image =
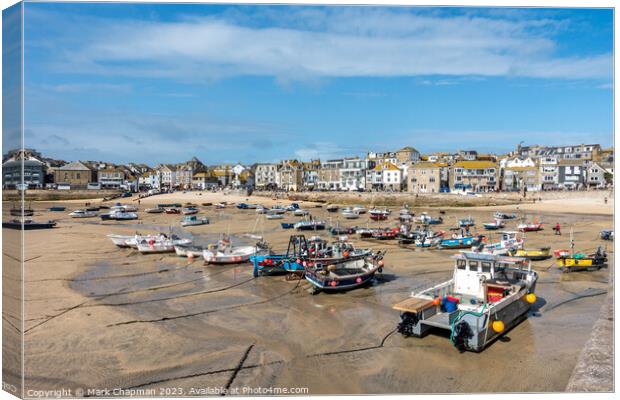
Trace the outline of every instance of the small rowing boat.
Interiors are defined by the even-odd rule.
[[[359,218],[360,213],[356,211],[352,208],[350,207],[344,208],[341,214],[344,218],[349,219],[355,219]]]
[[[534,261],[546,260],[552,257],[550,247],[540,247],[542,248],[526,249],[514,249],[508,252],[510,256],[522,258]]]
[[[377,221],[386,220],[390,214],[390,211],[387,209],[379,209],[375,208],[369,211],[370,220],[371,219]]]
[[[543,224],[541,223],[533,223],[523,222],[525,223],[520,223],[517,227],[518,230],[522,232],[533,232],[543,230]]]
[[[164,208],[160,207],[157,207],[153,208],[146,208],[145,211],[147,213],[155,214],[156,213],[162,213],[166,210]]]
[[[317,220],[312,220],[308,221],[303,221],[297,222],[294,226],[295,230],[299,231],[310,230],[324,230],[326,226],[326,222],[325,221]]]
[[[339,206],[334,204],[331,204],[326,207],[326,209],[327,211],[333,213],[338,211],[339,210]]]
[[[199,211],[196,207],[190,206],[191,207],[186,207],[182,208],[181,213],[184,215],[193,215],[198,213]]]

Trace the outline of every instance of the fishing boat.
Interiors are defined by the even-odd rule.
[[[200,211],[195,207],[193,207],[189,206],[191,207],[186,207],[182,208],[181,213],[184,215],[193,215],[198,213]]]
[[[370,219],[377,221],[382,220],[386,220],[390,214],[391,212],[387,209],[380,209],[374,208],[369,211],[369,215]]]
[[[153,214],[158,213],[162,213],[166,210],[164,208],[160,207],[156,207],[154,208],[146,208],[145,211],[147,213],[151,213]]]
[[[163,238],[141,238],[137,241],[136,246],[139,252],[143,254],[156,253],[163,253],[174,252],[174,246],[181,244],[190,244],[193,242],[189,239],[184,239],[166,238],[168,237]]]
[[[478,246],[484,240],[484,235],[467,236],[459,235],[454,235],[450,238],[442,239],[437,245],[438,249],[459,249],[470,248],[473,246]]]
[[[397,329],[404,337],[424,337],[433,327],[450,331],[450,341],[461,351],[469,351],[480,352],[492,342],[527,317],[527,313],[536,301],[535,288],[538,277],[537,273],[531,269],[531,264],[528,260],[467,251],[463,251],[453,257],[455,262],[453,278],[423,291],[411,294],[409,298],[394,305],[393,309],[401,312],[400,319]]]
[[[333,213],[338,211],[339,210],[339,206],[334,204],[331,204],[326,207],[326,209],[327,211]]]
[[[603,230],[600,232],[600,236],[602,240],[608,240],[613,241],[614,239],[614,231],[612,230]]]
[[[29,216],[33,216],[34,214],[34,210],[33,210],[31,205],[30,205],[26,208],[25,206],[21,207],[16,207],[14,203],[13,203],[9,213],[10,213],[11,216],[22,216],[20,217]]]
[[[309,211],[301,209],[297,209],[293,211],[294,216],[305,216],[309,214]]]
[[[36,222],[30,219],[13,219],[2,223],[2,227],[5,228],[19,230],[32,230],[47,229],[51,229],[55,227],[57,223],[54,221],[50,220],[46,222]]]
[[[443,232],[435,232],[429,229],[427,229],[420,233],[414,242],[415,246],[425,248],[435,247],[442,241],[443,237]]]
[[[175,244],[174,249],[176,254],[181,257],[194,258],[198,258],[203,256],[204,247],[190,244]]]
[[[511,256],[516,257],[522,258],[534,261],[546,260],[552,257],[550,247],[542,247],[529,249],[524,248],[518,249],[514,249],[510,250],[508,254]]]
[[[415,240],[419,237],[423,230],[418,226],[413,230],[409,224],[403,224],[400,229],[397,235],[398,241],[399,239],[399,244],[411,244],[415,243]]]
[[[278,273],[293,273],[303,271],[307,265],[312,266],[317,263],[334,263],[359,259],[366,257],[372,254],[371,249],[357,249],[350,243],[345,240],[338,240],[331,244],[319,237],[312,237],[308,241],[304,235],[293,235],[289,238],[289,242],[286,253],[282,254],[261,254],[251,257],[250,260],[254,266],[254,276]]]
[[[265,214],[267,210],[267,208],[261,205],[258,205],[256,208],[256,213],[259,214]]]
[[[337,263],[327,264],[317,263],[306,268],[304,275],[305,279],[313,285],[312,294],[317,294],[322,291],[328,292],[345,291],[354,289],[370,283],[374,279],[376,274],[383,271],[384,264],[382,252],[378,252],[371,256],[355,260],[350,260]]]
[[[348,235],[355,234],[356,232],[356,228],[354,227],[340,227],[336,226],[338,227],[330,227],[329,229],[329,233],[334,236],[339,235]]]
[[[285,214],[287,210],[283,207],[278,205],[273,205],[268,211],[267,209],[267,213],[272,214],[276,214],[281,215]]]
[[[518,218],[516,213],[508,214],[498,211],[494,213],[494,218],[499,219],[506,220],[510,220]]]
[[[160,208],[165,208],[163,209],[172,208],[181,208],[182,206],[182,204],[178,203],[162,203],[157,205]]]
[[[292,203],[284,208],[286,209],[284,210],[289,211],[294,212],[294,211],[299,209],[300,208],[298,204],[296,203]]]
[[[557,258],[556,263],[564,272],[570,272],[578,270],[600,269],[607,266],[607,255],[600,245],[595,253],[588,254],[580,252],[576,253],[565,250],[556,251],[555,254]]]
[[[166,208],[165,211],[166,214],[180,214],[181,212],[179,208]]]
[[[522,222],[524,223],[520,223],[517,227],[518,230],[522,232],[531,232],[543,230],[543,224],[541,223],[534,223]]]
[[[221,203],[217,203],[213,206],[217,209],[222,209],[226,208],[226,203],[224,202],[219,202]]]
[[[279,219],[283,219],[284,217],[283,215],[278,213],[269,212],[265,214],[265,218],[270,220]]]
[[[294,229],[298,231],[311,230],[324,230],[326,226],[326,222],[325,221],[317,220],[311,220],[307,221],[301,221],[297,222],[294,226]]]
[[[261,249],[257,246],[233,246],[228,236],[224,236],[216,245],[211,244],[203,252],[203,256],[207,264],[236,264],[250,261],[249,260],[250,256],[254,255]]]
[[[367,209],[364,207],[360,205],[357,205],[352,208],[353,211],[358,213],[359,214],[363,214],[367,212]]]
[[[48,211],[53,212],[61,212],[66,210],[66,207],[62,206],[53,206],[48,208]]]
[[[237,206],[238,209],[256,209],[258,205],[257,204],[253,204],[239,203]]]
[[[144,240],[164,240],[168,238],[165,234],[161,233],[148,235],[142,235],[137,233],[134,235],[128,235],[108,234],[107,236],[117,247],[124,248],[137,248],[137,242]],[[175,235],[172,239],[178,239]]]
[[[97,212],[85,210],[78,209],[68,214],[72,218],[90,218],[98,216]]]
[[[491,223],[483,223],[484,228],[487,230],[497,230],[505,227],[505,224],[502,219],[497,218]]]
[[[355,219],[359,218],[360,213],[356,211],[352,208],[350,207],[348,207],[344,209],[343,210],[341,213],[342,216],[347,219]]]
[[[372,237],[373,239],[382,240],[391,240],[396,239],[398,232],[399,234],[399,229],[397,228],[387,228],[383,229],[378,229],[372,232]]]
[[[473,227],[475,224],[474,220],[470,215],[470,217],[459,219],[458,223],[458,227],[460,228],[464,228]]]
[[[116,221],[125,220],[133,220],[138,219],[138,217],[137,213],[133,212],[128,212],[116,210],[112,211],[112,212],[98,215],[100,216],[101,220],[118,220]]]
[[[442,224],[443,222],[443,218],[441,217],[433,217],[429,215],[425,212],[424,212],[420,214],[420,216],[415,220],[420,223],[429,225],[433,225]]]
[[[199,218],[195,215],[189,215],[184,217],[181,221],[181,226],[187,227],[188,226],[193,226],[200,225],[209,224],[209,220],[207,217]]]
[[[356,229],[356,233],[361,237],[359,238],[371,238],[374,232],[383,229],[381,228],[371,228],[367,227],[365,228],[360,228]]]
[[[516,231],[502,231],[500,241],[491,243],[484,243],[484,242],[472,247],[472,251],[476,251],[496,255],[508,255],[511,250],[521,249],[523,246],[524,240],[518,237]]]

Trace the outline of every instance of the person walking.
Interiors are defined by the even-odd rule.
[[[557,223],[556,224],[554,228],[555,234],[556,235],[561,235],[561,231],[559,222]]]

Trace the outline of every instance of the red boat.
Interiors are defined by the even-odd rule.
[[[181,213],[180,209],[176,208],[166,208],[165,211],[166,214],[179,214]]]
[[[373,209],[369,211],[369,215],[371,219],[377,221],[385,220],[389,217],[390,211],[386,209],[382,210],[377,209]]]
[[[374,231],[372,234],[372,238],[380,240],[391,240],[396,239],[398,232],[399,234],[399,229],[397,228],[390,228],[386,229],[383,229]]]
[[[519,231],[524,232],[530,232],[543,230],[542,223],[522,223],[517,226]]]

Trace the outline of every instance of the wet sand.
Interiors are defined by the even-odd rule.
[[[223,210],[200,206],[200,216],[208,216],[212,224],[181,229],[179,215],[147,214],[141,210],[157,203],[189,201],[183,194],[150,197],[141,201],[140,221],[119,222],[69,218],[66,214],[84,204],[68,201],[66,213],[44,212],[52,203],[33,203],[36,219],[58,219],[58,227],[50,231],[26,231],[25,268],[25,389],[92,388],[155,389],[155,395],[193,395],[192,388],[307,387],[310,394],[415,393],[564,391],[600,311],[613,267],[597,271],[562,274],[551,260],[532,263],[539,275],[535,313],[479,354],[458,352],[441,332],[421,338],[405,338],[394,332],[400,316],[390,307],[411,293],[451,278],[452,269],[451,250],[422,251],[400,246],[394,241],[367,241],[350,236],[356,246],[387,250],[385,271],[372,286],[345,293],[309,295],[309,283],[280,276],[253,278],[251,265],[205,266],[201,259],[189,260],[172,254],[142,255],[132,250],[117,249],[105,235],[111,233],[126,234],[173,230],[206,243],[217,238],[219,233],[239,234],[253,232],[264,236],[276,251],[285,251],[291,231],[280,228],[280,222],[294,222],[300,218],[288,215],[282,220],[258,220],[254,210],[239,210],[231,206]],[[598,231],[612,227],[612,217],[531,210],[527,215],[549,223],[544,231],[527,234],[526,247],[549,245],[554,249],[568,247],[568,228],[572,225],[578,250],[591,250],[605,244],[613,264],[613,243],[599,240]],[[495,208],[447,210],[446,223],[436,228],[445,229],[460,217],[472,215],[478,224],[491,220]],[[396,219],[372,223],[366,215],[355,221],[340,220],[341,226],[395,226]],[[193,202],[244,201],[245,197],[206,195],[191,198]],[[327,218],[333,215],[313,204],[301,203],[316,217]],[[565,234],[555,237],[550,226],[560,221]],[[261,203],[270,204],[273,200],[261,198]]]

